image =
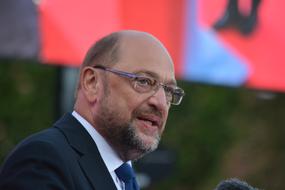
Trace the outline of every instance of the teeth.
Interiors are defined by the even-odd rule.
[[[145,122],[149,125],[152,125],[153,126],[158,124],[154,121],[149,120],[144,118],[139,118],[139,119],[144,121]]]
[[[154,124],[150,121],[146,120],[144,121],[150,125]]]
[[[140,120],[144,121],[145,123],[149,125],[153,125],[153,122],[152,121],[141,118]]]

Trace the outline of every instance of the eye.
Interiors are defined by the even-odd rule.
[[[165,91],[167,94],[171,94],[171,96],[174,92],[175,91],[173,87],[169,86],[163,86]]]
[[[154,86],[155,84],[155,80],[147,77],[138,77],[134,80],[136,80],[137,84],[138,85],[142,87],[145,86]]]
[[[174,92],[174,88],[169,86],[163,86],[166,96],[170,101],[173,97]]]

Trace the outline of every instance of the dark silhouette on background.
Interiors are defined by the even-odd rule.
[[[256,27],[258,20],[258,8],[260,4],[261,0],[252,0],[251,3],[251,9],[249,14],[247,15],[242,15],[238,7],[238,0],[228,0],[228,3],[225,11],[222,17],[215,23],[213,27],[217,30],[219,30],[230,27],[234,28],[240,32],[244,35],[248,35],[251,34]]]
[[[246,183],[246,182],[238,180],[239,179],[228,179],[230,180],[225,180],[219,183],[215,190],[260,190],[258,189],[253,187]]]

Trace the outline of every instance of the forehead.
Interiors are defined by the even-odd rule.
[[[120,41],[119,50],[119,60],[115,67],[130,72],[141,72],[149,74],[163,82],[171,82],[171,83],[175,82],[174,69],[173,63],[171,58],[165,47],[156,39],[151,36],[145,34],[143,35],[139,35],[123,36]]]

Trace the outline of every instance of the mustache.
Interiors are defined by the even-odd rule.
[[[163,116],[162,112],[157,109],[153,107],[148,107],[150,108],[141,108],[134,111],[134,116],[137,117],[135,116],[146,115],[154,115],[160,118],[161,120],[163,117]]]

